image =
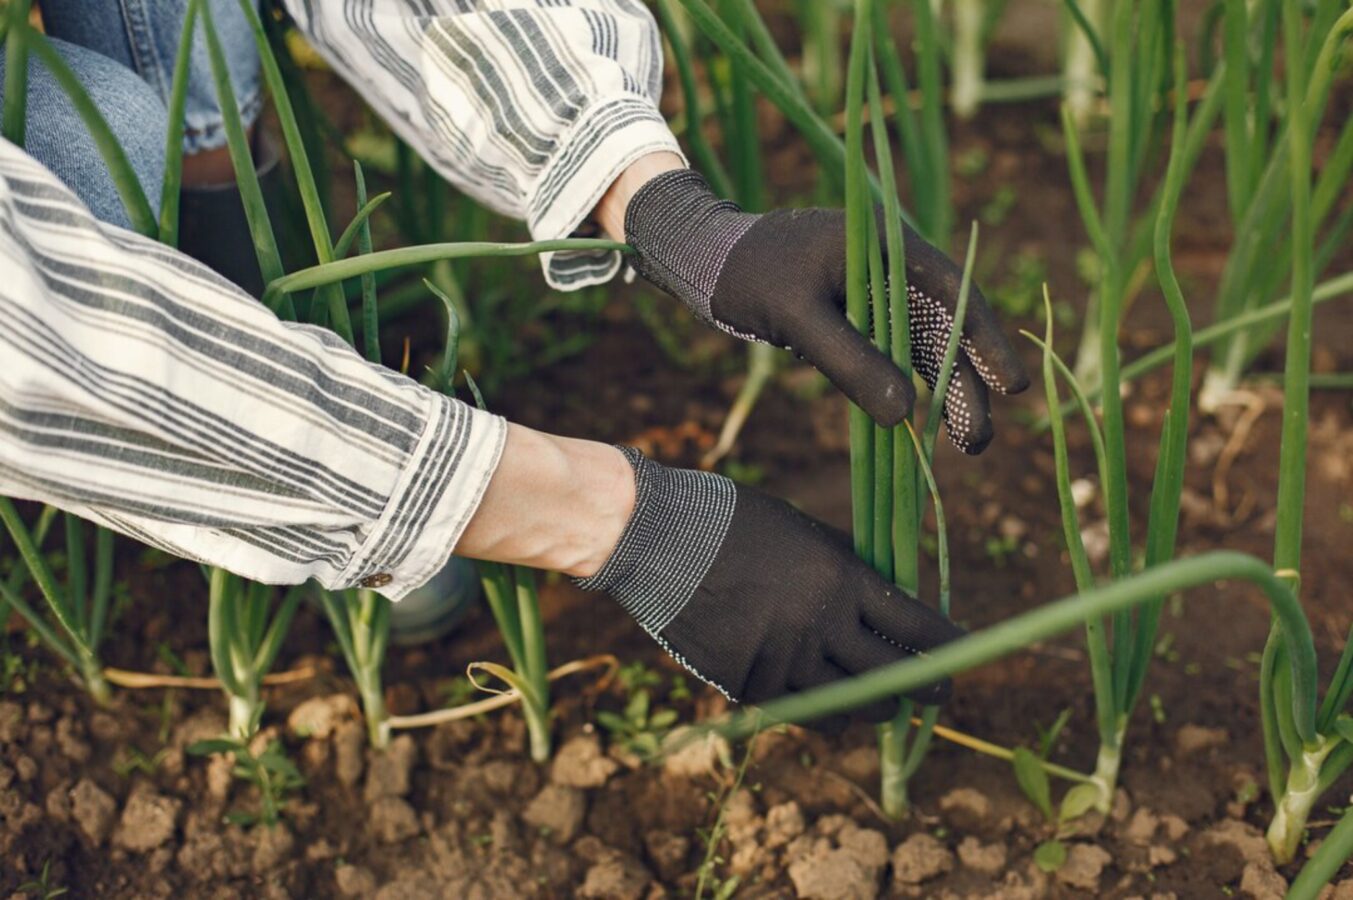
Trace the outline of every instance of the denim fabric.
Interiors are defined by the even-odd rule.
[[[141,76],[159,95],[162,103],[168,106],[174,67],[187,4],[185,0],[44,0],[40,3],[46,30],[53,36],[97,52],[121,63]],[[252,32],[237,0],[207,0],[225,54],[237,102],[247,125],[257,118],[263,101],[258,53]],[[204,36],[199,23],[194,38],[185,111],[185,153],[224,147],[225,138]]]
[[[59,84],[41,62],[31,56],[29,64],[25,150],[69,186],[100,220],[126,228],[131,224],[108,169],[86,125]],[[54,39],[53,43],[82,83],[123,148],[153,208],[158,208],[163,173],[166,112],[157,94],[135,72],[98,53]],[[0,67],[4,59],[4,50],[0,46]]]

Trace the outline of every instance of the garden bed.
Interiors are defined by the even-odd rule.
[[[1018,789],[1010,765],[939,742],[912,785],[913,815],[894,824],[878,814],[878,745],[870,727],[828,737],[798,728],[777,729],[723,752],[701,745],[646,766],[594,714],[623,712],[640,689],[687,724],[722,712],[722,698],[692,682],[609,600],[552,580],[541,588],[551,661],[614,653],[627,667],[600,690],[594,673],[567,679],[556,689],[555,761],[533,765],[520,713],[511,709],[398,737],[384,753],[370,751],[347,677],[318,609],[300,609],[276,669],[316,668],[315,676],[268,692],[263,742],[279,738],[304,777],[275,829],[229,823],[229,813],[257,809],[256,791],[186,748],[226,727],[217,691],[118,691],[106,710],[66,683],[38,648],[22,652],[24,690],[0,698],[0,895],[40,879],[77,897],[689,897],[702,877],[712,894],[737,876],[739,896],[1169,897],[1278,896],[1301,863],[1275,872],[1262,837],[1269,815],[1257,697],[1258,657],[1269,629],[1269,610],[1258,591],[1237,584],[1202,588],[1168,607],[1112,812],[1073,823],[1067,863],[1049,875],[1033,859],[1051,829]],[[694,465],[712,440],[736,386],[740,352],[711,331],[678,335],[709,350],[710,362],[682,369],[667,358],[633,311],[634,288],[618,288],[602,316],[598,338],[583,354],[506,385],[492,405],[514,421],[569,434],[637,444],[665,462]],[[1040,390],[997,404],[998,439],[983,457],[968,460],[941,441],[935,467],[949,518],[955,618],[975,630],[1074,590],[1057,511],[1051,440],[1029,426],[1044,408]],[[1040,267],[1056,299],[1079,306],[1085,292],[1072,250],[1083,242],[1063,158],[1042,148],[1056,115],[1051,104],[992,108],[954,135],[954,155],[973,169],[955,184],[960,218],[986,217],[979,275],[989,294],[1015,306],[1032,267]],[[1273,539],[1281,390],[1257,383],[1248,402],[1194,424],[1178,555],[1225,547],[1268,557]],[[1009,746],[1033,744],[1064,708],[1073,710],[1051,759],[1084,770],[1098,745],[1083,640],[1073,634],[960,676],[941,723]],[[734,457],[738,472],[842,528],[850,526],[845,407],[809,371],[783,373],[755,411]],[[1353,562],[1353,413],[1345,390],[1312,396],[1302,597],[1322,661],[1332,666],[1348,628]],[[195,675],[210,674],[200,574],[147,553],[128,584],[130,600],[105,653],[110,666],[161,671],[176,657]],[[418,648],[390,648],[386,704],[397,715],[446,705],[467,662],[505,658],[491,616],[476,609],[453,637]],[[1210,296],[1229,241],[1220,151],[1210,147],[1192,180],[1177,222],[1175,261],[1188,295]],[[1169,377],[1160,372],[1135,384],[1125,401],[1133,495],[1150,486]],[[1353,310],[1334,303],[1317,311],[1315,372],[1353,369]],[[1128,357],[1161,344],[1169,323],[1159,296],[1147,289],[1134,306],[1123,341]],[[770,158],[771,178],[782,195],[806,194],[804,149],[781,135]],[[996,46],[990,65],[1027,69],[1028,45]],[[1090,472],[1090,445],[1072,429],[1073,462]],[[1316,841],[1338,816],[1319,806],[1309,824]],[[429,331],[407,321],[386,332],[389,341]],[[1346,865],[1336,897],[1353,897],[1353,870]],[[1003,214],[991,209],[1003,186],[1014,189]],[[1348,775],[1327,797],[1348,798],[1353,781]],[[923,557],[923,585],[935,576]]]

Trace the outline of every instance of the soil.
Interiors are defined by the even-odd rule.
[[[383,754],[369,751],[348,680],[318,610],[301,609],[277,668],[315,665],[314,679],[269,690],[264,740],[279,739],[306,779],[275,828],[231,824],[226,813],[257,809],[257,795],[219,759],[186,755],[187,745],[224,730],[224,705],[214,692],[118,691],[104,710],[62,679],[40,650],[25,651],[42,666],[23,692],[0,696],[0,897],[41,875],[73,897],[547,897],[650,898],[693,895],[719,808],[724,814],[706,889],[737,877],[738,897],[1279,897],[1298,865],[1274,871],[1261,837],[1268,816],[1257,700],[1257,658],[1270,622],[1262,595],[1246,586],[1215,584],[1167,606],[1157,660],[1129,732],[1120,793],[1111,815],[1077,822],[1063,867],[1047,875],[1032,860],[1051,830],[1020,793],[1008,765],[938,741],[912,786],[912,815],[887,822],[875,806],[879,765],[873,730],[861,724],[833,737],[794,727],[761,734],[750,748],[709,748],[645,765],[594,725],[596,710],[620,711],[628,696],[617,681],[600,689],[584,675],[557,685],[554,761],[532,764],[521,717],[512,709],[397,737]],[[635,444],[668,464],[696,465],[741,381],[743,351],[719,335],[687,329],[672,315],[672,335],[700,365],[672,361],[636,313],[639,287],[617,287],[584,352],[505,385],[493,406],[517,422],[563,433]],[[1028,427],[1044,408],[1036,390],[996,402],[997,440],[981,458],[968,459],[942,441],[935,464],[950,522],[955,617],[975,630],[1072,591],[1055,499],[1050,439]],[[1054,105],[992,107],[954,133],[954,158],[983,154],[987,165],[956,185],[961,222],[978,215],[1003,185],[1018,191],[1008,215],[983,227],[984,283],[1008,281],[1021,259],[1040,262],[1054,296],[1079,308],[1084,291],[1073,253],[1084,241],[1054,137]],[[1251,404],[1194,420],[1180,555],[1222,547],[1270,555],[1282,394],[1259,382],[1247,388]],[[1073,633],[960,676],[942,722],[1004,745],[1031,745],[1064,708],[1074,713],[1051,753],[1057,763],[1088,770],[1096,748],[1088,669],[1081,639]],[[734,457],[736,473],[842,527],[849,524],[845,406],[812,372],[791,365],[778,376],[751,418]],[[1353,579],[1353,411],[1348,392],[1316,391],[1312,399],[1302,593],[1326,675],[1351,627],[1347,587]],[[115,625],[109,665],[163,672],[162,644],[198,673],[208,668],[200,575],[151,555],[130,561],[132,602]],[[676,689],[678,668],[610,601],[547,578],[542,591],[550,658],[557,663],[606,651],[659,673],[653,701],[691,722],[723,711],[713,692]],[[395,713],[434,708],[469,661],[505,658],[487,611],[475,609],[453,635],[428,646],[390,648],[386,702]],[[1176,262],[1197,321],[1204,321],[1229,241],[1220,147],[1208,147],[1177,225]],[[1169,375],[1158,371],[1126,394],[1135,530],[1141,535]],[[1335,302],[1316,311],[1316,370],[1353,370],[1353,307]],[[1038,22],[1014,17],[992,53],[995,75],[1046,70]],[[1122,334],[1128,357],[1160,344],[1169,330],[1161,298],[1145,289]],[[780,198],[808,195],[802,146],[781,134],[768,157]],[[1318,842],[1353,789],[1347,777],[1314,813],[1308,850]],[[1070,430],[1077,471],[1093,468],[1084,431]],[[1353,897],[1353,868],[1345,867],[1336,897]],[[1280,369],[1281,351],[1270,347],[1256,368]],[[731,792],[743,752],[752,754],[741,789]],[[429,329],[413,319],[394,326],[415,338]],[[1104,512],[1094,503],[1083,514],[1092,531]]]

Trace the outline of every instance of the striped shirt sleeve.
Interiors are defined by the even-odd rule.
[[[182,254],[127,231],[99,223],[52,174],[9,142],[0,140],[0,475],[0,494],[54,504],[171,551],[268,583],[298,583],[312,577],[328,588],[368,585],[397,600],[442,568],[479,503],[498,462],[506,423],[362,359],[329,331],[282,322],[242,291]]]
[[[315,0],[284,0],[287,7],[318,51],[389,123],[395,131],[456,187],[497,211],[525,221],[536,240],[566,237],[578,229],[619,174],[640,156],[657,151],[682,152],[656,106],[661,91],[663,59],[659,30],[642,0]],[[619,254],[605,252],[545,255],[546,280],[557,289],[577,288],[611,279],[620,267]]]

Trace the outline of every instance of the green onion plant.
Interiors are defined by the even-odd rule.
[[[1273,563],[1279,577],[1286,581],[1295,595],[1301,588],[1301,558],[1305,488],[1313,295],[1318,213],[1312,203],[1312,119],[1318,115],[1323,101],[1307,87],[1306,74],[1299,68],[1287,74],[1286,178],[1291,209],[1291,276],[1292,308],[1288,321],[1276,524]],[[1353,689],[1353,629],[1313,725],[1289,702],[1293,666],[1282,643],[1286,624],[1275,619],[1261,663],[1260,684],[1262,719],[1269,785],[1276,809],[1266,836],[1277,863],[1286,864],[1295,858],[1315,801],[1353,762],[1353,719],[1346,712]],[[1305,58],[1308,43],[1320,41],[1318,9],[1309,33],[1302,28],[1302,11],[1296,0],[1284,0],[1281,11],[1285,57],[1290,60]],[[1353,28],[1353,11],[1347,12],[1344,28]],[[1322,58],[1330,44],[1326,38]]]
[[[1074,192],[1087,231],[1100,258],[1108,262],[1105,281],[1120,288],[1101,293],[1099,346],[1105,389],[1101,397],[1103,423],[1096,422],[1079,381],[1054,354],[1051,303],[1047,302],[1047,330],[1042,345],[1045,387],[1052,426],[1057,483],[1064,533],[1078,590],[1089,591],[1095,582],[1072,495],[1064,419],[1057,384],[1059,373],[1071,388],[1090,431],[1107,512],[1109,533],[1109,578],[1126,579],[1132,571],[1132,540],[1129,528],[1126,449],[1119,376],[1118,334],[1123,313],[1122,263],[1105,221],[1091,194],[1071,112],[1064,107],[1063,120]],[[1174,216],[1183,188],[1188,127],[1183,50],[1175,46],[1171,52],[1175,103],[1168,167],[1154,224],[1153,241],[1155,269],[1175,331],[1171,398],[1164,414],[1155,479],[1152,486],[1143,561],[1147,569],[1169,561],[1174,556],[1187,445],[1192,367],[1192,329],[1188,311],[1171,263],[1170,242]],[[1134,611],[1122,610],[1111,621],[1087,620],[1086,631],[1100,745],[1093,778],[1100,792],[1095,805],[1105,812],[1111,803],[1121,765],[1123,740],[1132,711],[1138,701],[1153,652],[1163,595]]]
[[[1289,175],[1294,142],[1310,143],[1321,126],[1335,77],[1339,74],[1343,47],[1353,29],[1353,11],[1329,0],[1313,5],[1307,38],[1302,41],[1297,63],[1282,62],[1286,90],[1275,75],[1275,47],[1291,28],[1303,28],[1300,20],[1290,23],[1280,13],[1284,0],[1268,0],[1253,4],[1229,0],[1224,7],[1222,57],[1227,194],[1235,237],[1226,261],[1217,294],[1214,319],[1219,325],[1271,303],[1294,275],[1297,226]],[[1338,210],[1353,164],[1353,121],[1352,117],[1339,126],[1333,147],[1310,193],[1310,228],[1317,241],[1311,262],[1312,279],[1324,275],[1353,230],[1353,209]],[[1225,403],[1252,362],[1274,336],[1276,323],[1229,332],[1213,350],[1199,398],[1200,410],[1209,414]],[[1299,126],[1305,131],[1294,139],[1291,132]],[[1292,84],[1302,85],[1302,92],[1293,93]]]
[[[11,500],[0,496],[0,516],[22,560],[0,583],[0,611],[11,609],[18,612],[43,643],[68,665],[95,702],[106,704],[111,696],[98,651],[105,635],[110,601],[113,589],[114,559],[113,534],[106,529],[89,525],[76,516],[45,506],[31,530]],[[42,546],[58,516],[64,524],[64,579],[58,578]],[[27,601],[25,587],[31,579],[47,606],[44,613]]]
[[[264,707],[261,692],[263,677],[272,667],[301,598],[300,588],[293,588],[285,592],[280,602],[274,602],[275,589],[270,586],[248,581],[219,568],[211,568],[209,572],[208,638],[213,669],[228,698],[228,735],[237,740],[246,741],[258,731]]]

